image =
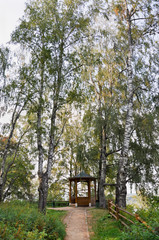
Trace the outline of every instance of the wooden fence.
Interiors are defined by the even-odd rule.
[[[108,208],[109,212],[115,219],[120,221],[125,227],[129,228],[129,225],[127,224],[134,224],[136,220],[145,225],[150,231],[154,233],[154,231],[145,221],[140,218],[138,214],[133,214],[129,212],[124,209],[121,208],[116,205],[110,200],[108,200]]]

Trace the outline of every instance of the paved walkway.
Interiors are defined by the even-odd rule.
[[[66,225],[66,235],[65,240],[89,240],[89,234],[87,220],[87,207],[76,207],[78,208],[72,207],[63,207],[61,208],[55,208],[55,210],[68,210],[68,213],[64,220],[64,222]]]

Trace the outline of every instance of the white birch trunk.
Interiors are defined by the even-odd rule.
[[[104,208],[106,208],[106,202],[104,190],[105,190],[104,187],[106,176],[106,138],[105,127],[103,127],[102,133],[101,152],[101,158],[100,162],[101,164],[100,171],[99,188],[99,207]]]
[[[42,119],[43,101],[44,82],[44,63],[42,62],[41,78],[40,82],[39,101],[38,109],[37,114],[37,139],[38,157],[38,171],[39,185],[38,189],[39,193],[39,200],[38,207],[40,211],[45,213],[45,208],[46,206],[45,199],[47,199],[48,183],[47,185],[48,181],[46,174],[43,173],[43,164],[44,158],[42,142]]]
[[[100,145],[101,151],[100,149],[101,155],[100,153],[99,170],[98,188],[98,195],[99,207],[104,208],[106,208],[106,202],[104,190],[105,190],[104,187],[106,176],[106,126],[101,126],[100,137]],[[103,119],[102,112],[102,103],[101,99],[102,93],[102,89],[100,85],[100,83],[98,83],[98,85],[99,91],[97,88],[96,84],[93,80],[92,76],[90,75],[91,80],[94,86],[95,92],[97,98],[98,104],[98,114],[101,120]]]
[[[56,114],[58,107],[58,103],[60,91],[62,83],[62,78],[63,50],[64,45],[62,41],[61,43],[60,50],[59,62],[58,75],[58,79],[56,85],[53,90],[54,90],[53,106],[52,110],[51,119],[50,129],[49,140],[48,146],[49,145],[48,155],[47,168],[45,174],[43,171],[43,151],[42,144],[41,127],[42,107],[41,102],[43,94],[44,71],[43,66],[45,65],[42,65],[41,79],[41,86],[39,100],[39,107],[37,117],[38,117],[37,124],[37,128],[38,130],[37,135],[37,139],[39,155],[39,166],[38,170],[39,182],[39,189],[38,187],[39,193],[39,210],[45,214],[46,212],[47,197],[48,195],[49,179],[50,179],[53,162],[53,158],[55,146],[55,128]]]
[[[127,195],[126,187],[126,183],[127,171],[126,167],[128,160],[128,155],[130,139],[132,130],[133,120],[133,73],[132,69],[133,53],[132,39],[131,32],[131,15],[128,9],[126,0],[125,1],[125,3],[127,15],[128,37],[128,44],[129,48],[127,66],[128,79],[127,84],[127,97],[128,101],[127,106],[127,111],[125,127],[123,145],[121,155],[119,161],[118,171],[117,178],[116,200],[116,203],[121,207],[126,207],[126,193]]]
[[[52,111],[51,124],[50,134],[49,145],[48,160],[47,168],[48,178],[50,178],[51,174],[52,167],[53,163],[53,157],[55,146],[55,131],[54,133],[55,126],[56,114],[57,108],[57,104],[55,103]]]

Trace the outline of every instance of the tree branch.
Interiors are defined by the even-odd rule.
[[[62,128],[60,135],[54,147],[54,150],[58,145],[64,130],[67,120],[65,120],[65,121]]]
[[[112,154],[118,152],[122,150],[122,148],[119,148],[119,149],[111,151],[107,153],[106,152],[106,157],[107,157]]]
[[[126,68],[122,70],[121,70],[118,75],[118,79],[119,79],[121,74],[128,69]]]
[[[135,19],[130,19],[130,21],[134,21],[141,20],[150,19],[148,18],[137,18]]]

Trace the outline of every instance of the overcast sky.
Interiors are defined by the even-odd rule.
[[[18,24],[18,19],[22,17],[23,13],[24,13],[25,5],[26,0],[0,0],[0,45],[4,44],[5,45],[10,39],[10,35],[15,28]]]

